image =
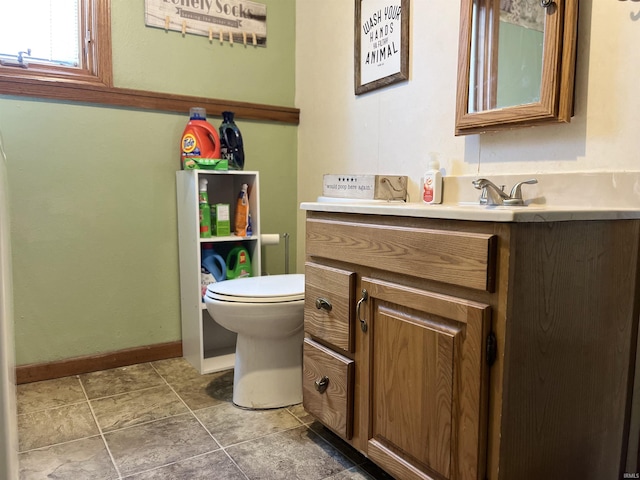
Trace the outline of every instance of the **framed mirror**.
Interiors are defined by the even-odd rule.
[[[577,34],[578,0],[461,0],[461,11],[455,134],[459,135],[488,132],[553,122],[569,122],[573,112],[573,99]]]

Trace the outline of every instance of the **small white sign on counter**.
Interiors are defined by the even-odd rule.
[[[382,200],[396,200],[405,201],[407,192],[407,177],[396,175],[347,175],[325,174],[323,177],[323,196],[328,197],[340,198]]]
[[[329,197],[345,198],[364,199],[374,199],[375,185],[375,175],[334,175],[328,174],[323,176],[323,195]]]

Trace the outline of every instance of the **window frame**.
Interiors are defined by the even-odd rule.
[[[50,71],[45,73],[42,69],[34,67],[25,68],[1,66],[0,71],[0,96],[15,96],[118,107],[185,114],[192,106],[196,105],[206,108],[208,115],[221,117],[223,111],[234,111],[238,118],[298,125],[300,112],[298,108],[217,99],[113,87],[111,40],[111,0],[86,0],[90,8],[86,14],[92,23],[94,34],[90,44],[88,63],[90,73],[77,71],[73,74],[62,74]]]
[[[0,65],[0,78],[9,79],[17,84],[23,85],[28,90],[34,81],[43,82],[51,82],[62,81],[66,83],[90,84],[109,87],[113,86],[111,47],[110,0],[81,0],[80,8],[81,16],[81,29],[91,33],[91,37],[81,39],[82,68],[64,67],[44,64],[30,63],[28,68]]]

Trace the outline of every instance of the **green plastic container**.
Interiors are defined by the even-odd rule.
[[[252,270],[250,257],[248,251],[243,246],[237,246],[232,249],[227,256],[226,262],[227,264],[227,279],[232,279],[252,276]]]

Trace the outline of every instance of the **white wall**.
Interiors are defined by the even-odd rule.
[[[354,95],[354,2],[350,0],[296,0],[296,105],[301,111],[298,142],[298,201],[312,201],[322,192],[322,175],[326,173],[373,173],[409,175],[410,201],[418,201],[418,185],[425,169],[429,152],[437,152],[447,175],[513,173],[535,173],[638,169],[640,165],[640,23],[630,16],[640,11],[640,3],[611,0],[579,0],[580,8],[575,114],[571,123],[463,137],[453,136],[460,2],[449,0],[411,0],[410,79],[406,82],[358,96]],[[299,267],[303,266],[304,238],[303,211],[299,213]]]

